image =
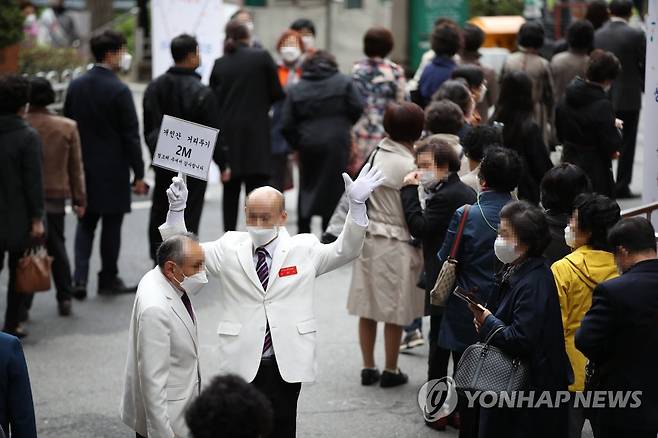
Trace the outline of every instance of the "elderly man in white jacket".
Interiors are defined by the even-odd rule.
[[[193,398],[199,394],[200,380],[196,318],[188,293],[193,295],[207,282],[204,266],[204,253],[195,236],[188,232],[165,239],[157,253],[157,266],[146,274],[139,283],[133,309],[129,334],[129,345],[126,365],[124,393],[120,409],[122,421],[136,431],[137,437],[184,437],[189,434],[184,418],[185,408]]]
[[[219,373],[236,373],[260,389],[272,402],[275,416],[273,437],[294,437],[296,429],[296,411],[301,382],[314,382],[316,374],[315,354],[317,325],[313,309],[315,278],[354,260],[360,253],[368,223],[365,203],[371,194],[383,181],[380,172],[366,165],[354,182],[343,173],[350,209],[343,231],[335,242],[324,246],[313,234],[289,235],[284,226],[287,219],[283,195],[271,187],[263,187],[255,190],[247,196],[246,209],[247,232],[228,232],[215,241],[202,244],[207,272],[218,279],[220,285],[217,330],[219,350]],[[166,223],[159,227],[163,238],[185,231],[183,215],[188,192],[182,179],[175,177],[168,191],[170,207]]]

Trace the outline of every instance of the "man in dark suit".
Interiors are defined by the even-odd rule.
[[[130,168],[134,172],[133,191],[138,194],[147,194],[148,188],[143,181],[144,171],[137,115],[131,91],[117,76],[116,71],[129,68],[130,58],[126,51],[126,40],[121,34],[113,31],[107,31],[91,39],[91,50],[96,60],[96,65],[84,75],[70,83],[64,107],[64,115],[76,121],[80,132],[88,201],[85,215],[79,220],[76,232],[75,247],[74,298],[84,299],[87,293],[86,286],[88,278],[89,263],[96,226],[102,220],[101,250],[102,268],[98,275],[98,294],[108,294],[134,292],[137,287],[127,287],[119,276],[117,262],[120,248],[121,228],[124,214],[130,212],[131,196]]]
[[[245,24],[233,19],[226,26],[225,33],[224,56],[216,60],[210,78],[210,85],[216,97],[219,107],[219,118],[220,132],[217,147],[226,150],[228,158],[227,163],[219,163],[224,184],[223,199],[223,215],[225,231],[235,230],[239,208],[239,197],[244,182],[246,194],[259,187],[267,185],[270,179],[271,167],[271,124],[269,113],[272,104],[285,97],[277,73],[277,66],[267,51],[250,46],[250,32]]]
[[[628,0],[613,0],[609,5],[611,19],[595,33],[594,47],[614,53],[622,64],[622,71],[611,87],[611,97],[616,116],[624,122],[623,131],[623,147],[619,160],[615,194],[616,198],[628,198],[633,197],[629,187],[632,177],[637,133],[645,75],[646,37],[642,30],[629,26],[628,21],[632,13],[632,2]]]
[[[41,159],[41,143],[38,133],[23,119],[29,94],[29,83],[27,79],[14,75],[0,76],[0,270],[4,264],[4,256],[8,255],[9,280],[7,290],[7,306],[3,331],[22,337],[26,336],[21,323],[27,318],[26,295],[16,292],[16,271],[19,259],[31,240],[44,235],[43,215],[44,211]]]
[[[34,408],[28,370],[20,341],[16,337],[0,332],[0,427],[8,437],[23,438],[37,438]]]
[[[658,433],[658,380],[654,374],[658,360],[658,260],[656,256],[656,243],[654,230],[650,222],[644,218],[635,217],[621,220],[610,230],[608,240],[614,251],[619,270],[623,273],[620,277],[600,284],[594,289],[592,306],[583,319],[575,338],[576,347],[595,365],[595,374],[598,387],[593,389],[605,391],[641,391],[641,406],[595,410],[595,417],[591,419],[596,438],[620,437],[655,438]]]
[[[199,46],[197,41],[193,36],[182,34],[171,41],[171,54],[176,65],[150,83],[144,95],[143,105],[144,111],[144,137],[152,156],[155,150],[162,120],[165,114],[203,125],[219,128],[219,119],[217,103],[213,91],[201,83],[201,78],[195,71],[200,64]],[[165,221],[168,208],[166,191],[176,173],[159,167],[154,167],[155,179],[149,225],[150,252],[152,260],[156,261],[156,251],[162,240],[157,227]],[[187,183],[189,195],[185,212],[185,220],[189,230],[197,235],[201,216],[207,182],[188,176]],[[215,161],[219,163],[223,161],[222,149],[216,146],[214,154]]]

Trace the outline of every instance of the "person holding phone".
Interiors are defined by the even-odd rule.
[[[538,398],[542,391],[566,391],[570,375],[570,369],[565,347],[559,303],[552,274],[542,255],[550,240],[548,225],[542,210],[524,201],[516,201],[505,206],[500,213],[501,220],[497,237],[493,246],[496,257],[505,265],[496,277],[496,286],[484,309],[479,306],[469,305],[480,340],[484,342],[496,329],[503,328],[491,338],[490,343],[510,356],[518,358],[526,363],[529,369],[528,387],[524,391],[534,391]],[[527,437],[530,430],[533,437],[567,437],[567,418],[565,409],[529,409],[481,408],[479,416],[479,438],[498,437]]]

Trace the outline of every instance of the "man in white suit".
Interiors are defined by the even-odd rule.
[[[202,244],[207,272],[220,282],[218,319],[219,373],[236,373],[260,389],[270,400],[274,409],[274,431],[269,437],[290,438],[295,437],[297,401],[302,382],[313,382],[316,375],[315,355],[317,323],[313,312],[314,286],[316,277],[354,260],[360,253],[368,223],[365,203],[373,190],[382,183],[381,173],[367,165],[354,182],[343,173],[350,208],[343,231],[335,242],[324,246],[313,234],[289,235],[284,226],[287,219],[283,195],[272,187],[262,187],[251,192],[247,198],[245,211],[248,232],[227,232],[218,240]],[[183,215],[187,194],[185,185],[181,178],[174,178],[168,192],[170,207],[166,223],[159,228],[164,239],[185,230]]]
[[[185,409],[191,400],[200,393],[200,380],[196,318],[188,294],[195,294],[207,281],[204,266],[204,253],[195,236],[189,232],[167,238],[157,250],[157,266],[146,274],[139,283],[134,304],[129,335],[129,346],[125,374],[124,393],[120,409],[122,421],[136,431],[136,437],[163,438],[187,437],[189,433],[184,418]]]

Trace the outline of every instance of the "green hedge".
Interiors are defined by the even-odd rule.
[[[24,19],[19,8],[18,1],[14,0],[0,0],[0,48],[7,47],[22,41],[23,37],[23,25]]]
[[[84,64],[76,49],[70,48],[55,48],[39,46],[31,48],[22,48],[20,52],[19,63],[20,72],[32,75],[38,72],[43,72],[56,71],[60,73],[66,69],[73,69]]]
[[[524,6],[524,0],[470,0],[470,13],[471,17],[482,16],[518,15],[522,15]]]

